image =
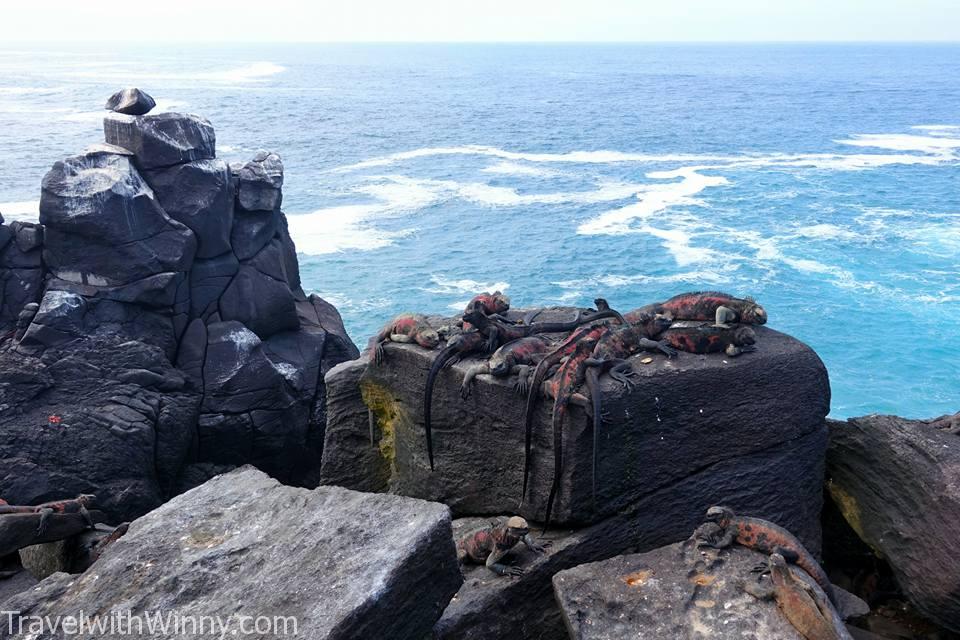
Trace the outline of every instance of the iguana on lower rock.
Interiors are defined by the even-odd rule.
[[[782,555],[775,553],[768,558],[770,585],[764,585],[757,582],[750,582],[743,585],[743,590],[760,599],[774,599],[779,609],[798,632],[807,640],[853,640],[851,636],[844,626],[842,620],[825,594],[793,573]]]
[[[91,494],[81,494],[75,498],[49,502],[33,506],[23,506],[4,504],[0,505],[0,516],[7,514],[35,513],[41,516],[36,533],[38,537],[44,535],[49,524],[50,516],[54,514],[66,514],[79,513],[85,520],[89,528],[93,528],[94,524],[88,509],[96,500],[96,496]]]
[[[439,335],[429,324],[424,316],[415,314],[402,314],[390,321],[377,335],[375,339],[375,361],[377,365],[382,364],[384,357],[384,344],[388,342],[403,343],[415,342],[423,348],[434,349],[439,343]]]
[[[787,530],[772,522],[747,516],[737,516],[730,507],[714,506],[708,509],[706,516],[708,524],[698,529],[697,545],[721,549],[728,547],[734,543],[767,554],[779,554],[808,573],[824,591],[832,603],[836,604],[832,585],[821,566],[797,538]]]
[[[458,559],[461,564],[469,561],[478,564],[484,564],[488,569],[501,576],[519,576],[524,572],[521,567],[505,565],[500,561],[521,542],[536,553],[545,553],[550,541],[540,545],[532,538],[527,521],[523,517],[515,516],[509,519],[505,525],[496,525],[483,529],[458,540],[456,544]]]

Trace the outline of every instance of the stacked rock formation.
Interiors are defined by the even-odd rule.
[[[358,355],[334,307],[301,289],[295,248],[280,208],[283,167],[278,155],[261,151],[251,162],[230,166],[216,157],[214,127],[200,116],[176,113],[129,115],[150,110],[152,97],[129,89],[107,102],[115,108],[104,120],[105,142],[55,164],[43,180],[39,224],[0,225],[0,321],[8,334],[0,350],[0,363],[11,375],[0,390],[0,465],[10,472],[0,475],[0,496],[24,504],[80,493],[96,493],[111,519],[130,519],[151,509],[180,490],[228,467],[251,462],[286,483],[317,485],[325,419],[323,374],[335,365]]]

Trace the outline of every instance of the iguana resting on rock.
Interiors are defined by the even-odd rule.
[[[669,314],[675,320],[690,320],[713,321],[719,325],[735,322],[747,324],[764,324],[767,320],[766,311],[751,298],[740,299],[722,292],[690,292],[675,296],[660,304],[661,313]]]
[[[423,348],[434,349],[439,343],[439,335],[428,323],[424,316],[415,314],[402,314],[390,321],[376,336],[375,361],[377,365],[382,364],[384,356],[384,346],[385,342],[408,343],[415,342]]]
[[[552,344],[548,339],[542,336],[535,335],[518,339],[501,346],[488,360],[470,368],[464,378],[461,388],[461,396],[465,399],[470,396],[473,380],[477,375],[488,374],[501,378],[519,372],[520,367],[537,363]]]
[[[499,291],[495,291],[493,294],[486,292],[474,296],[468,303],[463,311],[464,315],[472,310],[477,310],[485,316],[492,316],[499,317],[510,308],[510,299]],[[464,318],[460,318],[459,324],[464,331],[469,331],[475,327]]]
[[[736,357],[744,353],[755,351],[756,333],[750,325],[736,324],[723,326],[702,321],[681,321],[674,323],[660,335],[661,340],[678,350],[696,354],[723,353],[730,357]]]
[[[798,632],[807,640],[852,640],[839,615],[823,592],[793,573],[782,555],[775,553],[768,558],[769,575],[771,584],[763,585],[757,582],[744,583],[743,587],[744,591],[760,599],[774,599],[781,611]]]
[[[725,548],[735,543],[766,554],[779,554],[808,573],[823,590],[832,603],[836,604],[832,585],[821,566],[796,537],[784,528],[769,521],[747,516],[737,516],[732,509],[721,506],[714,506],[709,508],[706,514],[707,523],[694,534],[697,539],[697,545],[715,548]]]
[[[462,564],[468,561],[477,564],[482,564],[498,575],[520,576],[523,572],[523,568],[502,564],[501,560],[521,542],[536,553],[545,553],[546,547],[550,546],[549,540],[542,545],[535,542],[530,534],[528,522],[523,518],[515,515],[509,519],[505,525],[495,525],[469,535],[457,541],[456,545],[458,560]]]
[[[649,304],[624,314],[628,322],[633,323],[643,321],[656,314],[667,315],[677,321],[710,321],[720,325],[735,322],[747,324],[764,324],[767,320],[766,311],[750,298],[740,299],[721,292],[690,292],[675,296],[664,302]]]
[[[19,506],[6,504],[0,505],[0,515],[11,514],[33,513],[42,515],[36,533],[38,537],[44,535],[48,526],[50,516],[54,514],[63,514],[80,513],[89,528],[93,528],[94,524],[88,509],[95,502],[96,496],[89,494],[81,494],[75,498],[49,502],[34,506]]]
[[[622,324],[626,324],[625,320],[616,310],[608,309],[588,314],[581,311],[570,321],[560,322],[546,322],[527,324],[515,324],[506,322],[501,319],[483,314],[479,309],[473,308],[464,313],[463,319],[482,333],[488,336],[488,350],[492,351],[498,347],[528,336],[549,333],[562,333],[571,331],[581,325],[607,318],[617,318]]]

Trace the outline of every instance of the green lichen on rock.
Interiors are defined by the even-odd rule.
[[[396,429],[402,410],[399,404],[389,390],[369,380],[362,380],[360,384],[361,396],[364,403],[373,414],[379,429],[378,447],[382,456],[394,470],[396,454]]]

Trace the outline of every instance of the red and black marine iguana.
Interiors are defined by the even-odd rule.
[[[690,292],[675,296],[663,302],[649,304],[624,314],[628,322],[635,323],[655,314],[667,315],[676,321],[710,321],[720,325],[736,322],[747,324],[765,324],[767,320],[767,312],[751,298],[740,299],[722,292]]]
[[[489,374],[499,378],[506,377],[513,373],[518,373],[521,367],[532,365],[537,363],[552,344],[550,340],[543,336],[535,335],[518,339],[501,346],[488,360],[474,366],[467,371],[461,386],[461,397],[466,398],[470,396],[473,379],[478,375]],[[517,384],[522,387],[523,382]]]
[[[551,542],[547,541],[542,545],[535,542],[530,534],[528,523],[523,517],[515,516],[508,519],[506,525],[495,525],[469,535],[457,541],[456,546],[458,559],[461,565],[468,561],[478,564],[482,564],[498,575],[520,576],[523,572],[523,568],[502,564],[501,560],[521,542],[537,554],[544,553]]]
[[[736,357],[744,353],[755,351],[756,333],[751,326],[742,324],[718,325],[700,321],[682,321],[674,323],[660,335],[661,340],[678,350],[695,354],[724,353],[729,357]]]
[[[90,494],[81,494],[75,498],[49,502],[34,506],[23,506],[4,504],[0,505],[0,515],[29,513],[40,514],[40,520],[36,533],[38,537],[44,534],[49,524],[50,516],[54,514],[70,514],[77,513],[81,515],[89,528],[93,528],[94,524],[88,509],[94,502],[97,496]]]
[[[375,339],[376,344],[374,349],[375,361],[378,366],[382,364],[384,357],[384,346],[385,342],[406,343],[415,342],[423,348],[434,349],[439,343],[439,335],[429,324],[424,316],[416,314],[402,314],[390,321],[377,335]]]
[[[852,640],[839,615],[823,592],[793,573],[782,554],[774,553],[768,557],[768,567],[771,585],[762,585],[757,582],[746,583],[742,585],[744,591],[760,599],[774,599],[779,609],[798,632],[807,640]]]
[[[748,548],[768,554],[776,553],[782,556],[789,562],[798,566],[813,578],[822,589],[832,603],[837,604],[832,585],[821,566],[792,533],[772,522],[747,516],[737,516],[731,508],[720,506],[709,507],[706,516],[707,522],[693,534],[698,546],[716,548],[725,548],[735,543]]]
[[[605,324],[579,328],[542,359],[531,376],[524,417],[525,439],[525,457],[521,501],[525,498],[532,455],[532,440],[533,418],[544,381],[553,367],[559,365],[562,360],[572,356],[581,341],[587,341],[590,345],[585,357],[591,356],[594,345],[608,332],[610,326]],[[670,319],[654,312],[635,315],[631,324],[637,327],[637,333],[642,337],[652,339],[670,325]],[[596,301],[600,313],[604,312],[605,302],[602,298]],[[629,319],[629,314],[624,314],[623,318]],[[560,395],[558,390],[554,399]]]

